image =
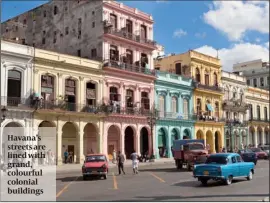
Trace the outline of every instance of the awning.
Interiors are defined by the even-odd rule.
[[[212,104],[207,104],[207,108],[209,111],[213,111],[213,109],[211,105]]]

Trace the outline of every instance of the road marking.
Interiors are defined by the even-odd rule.
[[[165,180],[164,180],[153,173],[150,172],[148,173],[157,179],[161,182],[165,182]]]
[[[56,198],[58,198],[70,185],[80,177],[79,175],[78,177],[77,177],[72,181],[65,185],[62,189],[63,190],[61,190],[57,193]]]
[[[112,172],[113,177],[113,181],[114,189],[117,190],[118,188],[118,186],[115,174],[113,173]]]

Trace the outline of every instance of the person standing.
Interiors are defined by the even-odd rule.
[[[67,163],[69,154],[67,149],[64,153],[64,161],[66,165]]]
[[[113,156],[112,163],[115,164],[116,162],[116,152],[117,151],[113,150]]]
[[[125,158],[123,154],[122,154],[119,150],[117,159],[118,165],[119,176],[120,174],[121,176],[121,172],[122,170],[123,174],[125,174],[124,167]]]
[[[133,152],[131,155],[132,162],[133,172],[134,174],[138,174],[138,161],[139,163],[138,158],[139,158],[138,154],[134,151]]]

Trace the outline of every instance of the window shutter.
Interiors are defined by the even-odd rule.
[[[184,99],[183,102],[183,110],[184,118],[188,118],[188,103],[187,99]]]

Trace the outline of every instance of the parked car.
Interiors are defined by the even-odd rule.
[[[258,159],[267,159],[268,157],[267,153],[260,148],[250,148],[252,151],[256,153]]]
[[[256,153],[249,149],[242,149],[244,150],[239,150],[238,153],[242,158],[245,162],[253,162],[256,166],[257,162],[257,157]]]
[[[260,147],[262,148],[261,149],[267,153],[267,154],[269,158],[269,145],[264,145]]]
[[[90,154],[85,157],[85,159],[84,163],[82,167],[82,175],[84,180],[85,180],[90,176],[97,176],[102,177],[105,179],[107,179],[108,171],[108,161],[105,155],[103,154]]]
[[[230,185],[231,184],[233,179],[242,177],[246,177],[248,181],[249,180],[252,180],[254,172],[254,163],[252,162],[244,162],[239,154],[235,153],[219,153],[215,154],[211,154],[207,159],[205,164],[195,165],[193,172],[193,177],[198,179],[202,184],[206,186],[208,181],[212,179],[212,180],[221,181],[225,183],[226,185]]]

